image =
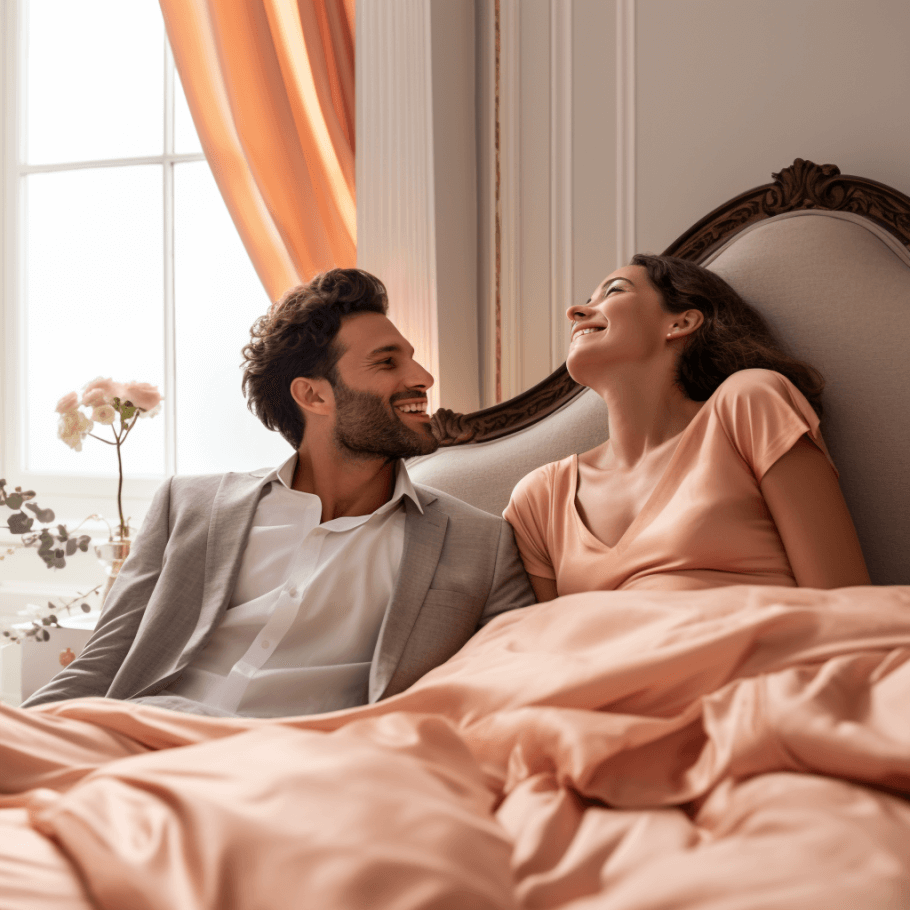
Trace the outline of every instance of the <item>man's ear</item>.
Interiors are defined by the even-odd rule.
[[[327,379],[318,378],[296,377],[290,385],[290,392],[295,402],[309,414],[324,415],[331,414],[334,409],[334,396],[331,385]]]
[[[691,334],[703,324],[704,320],[704,315],[699,309],[691,309],[681,313],[674,314],[674,320],[671,330],[673,338],[678,338]]]

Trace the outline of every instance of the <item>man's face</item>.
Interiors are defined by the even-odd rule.
[[[426,392],[433,384],[433,377],[413,359],[414,350],[386,316],[371,312],[345,317],[335,341],[343,352],[336,365],[336,378],[332,385],[335,399],[335,443],[341,451],[364,457],[379,457],[389,460],[427,454],[436,450],[439,444],[430,431],[430,419],[426,412]]]

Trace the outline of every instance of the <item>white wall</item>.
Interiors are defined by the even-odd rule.
[[[584,300],[599,280],[619,265],[620,251],[661,251],[702,216],[735,195],[764,183],[798,157],[839,166],[842,172],[872,178],[910,195],[910,3],[900,0],[500,0],[504,10],[514,4],[520,21],[518,108],[520,191],[515,230],[519,279],[518,324],[503,340],[518,351],[518,388],[507,390],[506,397],[544,378],[564,357],[566,337],[560,324],[568,302]],[[559,24],[567,15],[571,22],[570,79],[570,174],[561,173],[552,128],[561,75]],[[568,266],[559,249],[553,209],[568,185],[571,232]],[[480,218],[490,217],[489,160],[480,155]],[[481,337],[481,360],[488,376],[493,364],[492,337]],[[571,275],[567,293],[559,299],[553,295],[558,270]],[[478,91],[491,91],[489,70],[478,61]],[[489,322],[490,293],[480,295],[481,323]],[[489,241],[480,247],[480,273],[488,272]],[[485,405],[492,402],[490,381],[483,381]],[[492,0],[478,0],[478,22]],[[490,45],[478,44],[478,58],[490,53]]]

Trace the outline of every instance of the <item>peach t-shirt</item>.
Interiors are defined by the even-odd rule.
[[[576,508],[578,455],[537,468],[518,483],[503,514],[512,527],[527,573],[556,580],[559,595],[599,590],[636,589],[685,590],[737,584],[796,585],[781,539],[758,487],[766,471],[806,433],[828,455],[818,428],[819,420],[806,398],[788,379],[773,370],[751,369],[737,372],[723,382],[686,427],[666,469],[646,505],[614,547],[606,546],[587,529]]]

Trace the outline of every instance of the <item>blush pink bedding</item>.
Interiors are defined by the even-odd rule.
[[[0,901],[5,910],[53,908],[159,910],[303,907],[321,910],[482,910],[486,908],[737,910],[910,908],[910,587],[868,587],[827,591],[742,585],[703,591],[581,593],[501,616],[409,691],[376,705],[314,717],[270,720],[208,719],[102,699],[78,700],[0,713]]]

